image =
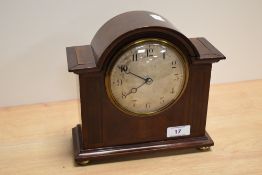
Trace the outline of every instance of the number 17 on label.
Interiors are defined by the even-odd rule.
[[[184,136],[190,135],[190,125],[184,125],[184,126],[168,127],[167,130],[167,137],[171,137]]]

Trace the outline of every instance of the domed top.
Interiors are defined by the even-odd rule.
[[[104,62],[100,60],[102,56],[105,52],[107,48],[120,38],[128,38],[128,40],[132,40],[140,38],[139,36],[135,37],[133,36],[137,34],[143,37],[147,37],[146,33],[151,31],[150,37],[162,37],[156,33],[165,33],[165,30],[169,32],[169,33],[173,33],[173,37],[177,37],[177,38],[181,43],[181,45],[184,45],[190,56],[194,56],[199,55],[194,47],[194,46],[187,37],[186,37],[180,32],[166,19],[162,16],[158,14],[152,12],[146,11],[131,11],[116,16],[111,19],[104,24],[97,32],[92,40],[91,45],[93,49],[97,64],[100,65]]]
[[[209,49],[208,47],[213,48],[208,41],[203,38],[190,39],[177,30],[176,27],[161,15],[147,11],[131,11],[116,16],[106,22],[97,32],[92,40],[90,45],[72,47],[68,47],[67,51],[69,70],[77,73],[84,72],[92,72],[101,71],[110,61],[117,52],[119,50],[130,43],[143,38],[157,38],[169,41],[182,51],[187,58],[189,62],[201,63],[214,62],[225,57],[215,49]],[[200,57],[203,52],[203,59]],[[212,56],[212,60],[208,58]]]

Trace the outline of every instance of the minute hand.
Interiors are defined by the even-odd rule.
[[[146,81],[146,78],[144,78],[131,72],[132,71],[129,71],[127,66],[123,67],[122,66],[118,66],[118,67],[122,73],[123,70],[126,74],[132,74],[132,75],[137,77],[145,81]]]
[[[144,80],[145,82],[147,79],[133,73],[129,71],[125,71],[126,74],[131,74],[139,78]]]
[[[150,84],[154,81],[153,80],[152,78],[144,78],[129,71],[125,71],[126,74],[131,74],[139,78],[144,80],[146,84]]]

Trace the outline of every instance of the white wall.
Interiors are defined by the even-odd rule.
[[[183,1],[179,0],[135,0],[131,1],[119,0],[95,0],[91,1],[83,0],[0,0],[0,106],[7,106],[55,101],[78,98],[77,80],[77,76],[72,73],[67,73],[67,64],[65,47],[75,45],[80,45],[89,44],[95,33],[103,23],[112,17],[120,13],[133,10],[146,10],[158,13],[170,20],[181,31],[188,37],[193,37],[204,36],[223,53],[227,56],[227,60],[214,64],[212,74],[212,83],[230,82],[262,78],[262,43],[262,1],[256,0],[210,0],[187,0]]]

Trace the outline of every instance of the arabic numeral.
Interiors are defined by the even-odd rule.
[[[126,65],[121,65],[117,67],[119,68],[121,72],[126,72],[128,70],[128,66]]]
[[[147,57],[152,57],[153,55],[154,50],[151,48],[150,48],[146,50]]]
[[[121,86],[123,82],[122,79],[117,79],[116,81],[116,85],[119,86]]]
[[[176,61],[172,61],[171,66],[172,64],[172,68],[176,68],[176,63],[177,65]]]
[[[138,57],[137,53],[136,53],[132,55],[132,60],[133,62],[138,61]]]
[[[181,129],[176,129],[175,132],[175,134],[180,134],[181,133]]]

